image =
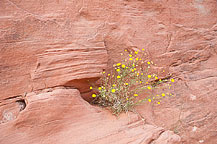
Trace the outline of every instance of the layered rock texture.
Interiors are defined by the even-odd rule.
[[[133,144],[138,143],[153,143],[157,144],[166,143],[175,143],[180,140],[180,137],[174,134],[170,131],[167,131],[162,128],[145,123],[139,119],[139,118],[136,114],[123,115],[118,118],[112,115],[108,112],[102,111],[101,109],[92,106],[81,98],[79,91],[75,89],[56,88],[51,90],[42,92],[39,94],[31,93],[27,95],[29,100],[28,106],[20,114],[15,120],[6,124],[2,124],[0,131],[1,135],[0,142],[6,144],[22,143],[25,144],[55,144],[101,144],[103,143],[108,144],[112,143],[117,144],[124,144],[129,143]]]
[[[217,0],[155,0],[151,1],[145,0],[55,0],[50,1],[34,0],[0,0],[0,7],[0,136],[0,144],[36,143],[53,144],[80,144],[103,143],[108,144],[112,143],[123,144],[129,143],[136,144],[173,144],[178,143],[195,144],[200,143],[213,144],[217,143],[217,34]],[[125,49],[144,49],[149,56],[157,64],[156,69],[165,69],[172,73],[176,81],[173,89],[176,97],[163,100],[161,105],[155,106],[150,103],[136,108],[147,121],[143,122],[137,114],[122,115],[118,119],[105,110],[91,105],[84,100],[91,101],[91,92],[88,84],[99,79],[103,70],[109,70],[113,63],[121,61],[120,54]]]

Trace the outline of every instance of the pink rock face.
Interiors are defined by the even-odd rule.
[[[48,144],[100,144],[102,143],[107,144],[116,143],[114,144],[139,143],[143,143],[147,144],[152,142],[157,144],[166,143],[169,141],[175,143],[180,141],[180,137],[173,133],[152,125],[143,123],[136,114],[129,113],[129,115],[121,115],[119,118],[112,116],[108,113],[97,107],[92,106],[82,99],[78,90],[74,89],[54,88],[56,89],[50,89],[49,92],[42,92],[38,94],[32,93],[28,95],[29,98],[28,105],[19,115],[15,120],[5,124],[5,123],[1,125],[0,133],[1,133],[0,143],[9,144],[21,144],[19,143],[28,144],[37,144],[41,143]]]
[[[27,1],[11,0],[0,0],[0,7],[0,124],[0,143],[67,143],[134,143],[179,143],[181,135],[182,143],[201,143],[212,144],[217,143],[217,109],[216,105],[217,99],[217,72],[217,0],[190,0],[186,1],[170,0],[147,1],[141,0],[123,0],[119,1],[111,0],[77,0],[65,1],[61,0],[47,1],[31,0]],[[150,104],[136,108],[150,124],[142,125],[138,119],[129,126],[127,116],[123,115],[118,121],[108,113],[91,106],[80,98],[80,94],[86,100],[91,100],[91,92],[89,88],[89,83],[96,81],[104,69],[109,70],[113,64],[121,61],[120,54],[125,49],[144,49],[152,60],[157,64],[156,68],[163,68],[172,73],[175,79],[174,93],[175,97],[163,100],[161,105],[157,106]],[[170,131],[176,132],[177,136]]]

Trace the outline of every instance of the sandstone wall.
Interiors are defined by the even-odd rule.
[[[100,73],[105,69],[109,69],[113,62],[120,62],[120,53],[125,49],[144,49],[156,64],[158,68],[167,68],[176,78],[175,89],[176,97],[164,101],[160,106],[157,107],[150,105],[137,108],[151,124],[169,129],[181,135],[183,143],[194,143],[203,142],[212,144],[216,142],[217,130],[217,110],[216,106],[217,98],[217,71],[217,0],[211,0],[134,0],[49,0],[45,1],[39,0],[0,0],[0,7],[0,107],[1,125],[2,129],[0,134],[9,131],[0,141],[4,142],[11,137],[15,137],[14,141],[9,141],[11,144],[18,140],[19,135],[12,132],[20,123],[24,123],[19,127],[23,136],[20,140],[38,141],[34,135],[36,131],[42,139],[47,132],[40,132],[40,129],[22,131],[23,125],[28,128],[33,127],[34,119],[27,119],[36,113],[39,118],[43,118],[44,106],[47,113],[51,113],[55,116],[47,117],[47,121],[41,121],[41,124],[37,123],[36,126],[40,125],[44,127],[49,131],[55,126],[55,122],[59,120],[59,113],[64,112],[69,115],[68,111],[74,111],[78,113],[80,109],[73,110],[72,105],[65,105],[65,100],[61,98],[61,94],[43,98],[48,102],[39,107],[41,102],[40,93],[48,93],[57,87],[78,90],[84,99],[90,99],[90,92],[88,88],[88,82],[97,80],[101,75]],[[48,107],[55,105],[52,101],[52,97],[60,102],[55,108]],[[53,131],[51,138],[61,139],[61,137],[52,136],[59,132]],[[59,123],[58,126],[67,127],[67,122],[63,124]],[[30,134],[32,139],[27,139],[26,134]],[[66,108],[61,109],[61,101]],[[46,123],[52,123],[49,128]],[[71,117],[71,121],[77,121]],[[66,121],[64,118],[59,121]],[[50,141],[45,139],[45,143]]]

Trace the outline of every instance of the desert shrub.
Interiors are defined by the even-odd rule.
[[[145,53],[143,48],[142,51],[134,51],[130,52],[126,50],[120,55],[125,58],[122,62],[113,65],[113,68],[110,73],[102,72],[101,85],[97,87],[93,85],[90,86],[90,89],[94,90],[94,94],[92,94],[93,99],[93,103],[104,107],[108,107],[112,112],[113,114],[117,115],[121,113],[121,112],[125,112],[132,111],[136,105],[144,104],[142,103],[147,102],[153,102],[157,104],[160,104],[162,98],[173,95],[170,93],[162,92],[165,88],[169,90],[171,86],[171,82],[174,82],[174,80],[170,74],[162,78],[155,74],[152,68],[154,65],[154,63],[146,58],[146,54]],[[157,89],[161,89],[160,94],[153,94]]]

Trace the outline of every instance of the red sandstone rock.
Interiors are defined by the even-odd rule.
[[[135,0],[112,1],[104,0],[80,1],[82,0],[70,1],[42,1],[32,0],[28,1],[8,0],[0,0],[0,89],[1,93],[0,100],[0,118],[1,122],[0,127],[1,131],[0,135],[6,135],[0,140],[3,142],[15,141],[19,143],[39,141],[40,136],[49,136],[50,130],[55,131],[43,142],[57,142],[62,143],[67,132],[69,137],[71,131],[74,126],[69,127],[68,130],[59,128],[68,126],[67,120],[71,122],[75,117],[60,121],[67,124],[59,124],[57,128],[52,124],[46,122],[52,120],[58,123],[60,113],[66,110],[59,103],[59,107],[45,106],[48,110],[44,111],[40,106],[41,100],[34,96],[31,97],[40,100],[32,104],[27,103],[27,108],[23,111],[19,112],[22,108],[24,103],[19,99],[26,99],[26,102],[31,101],[29,96],[25,97],[25,93],[34,92],[48,88],[60,86],[65,86],[78,89],[86,100],[90,98],[90,92],[88,88],[88,80],[94,81],[100,77],[100,72],[108,66],[108,70],[112,64],[120,61],[120,54],[125,48],[130,49],[144,49],[156,64],[159,69],[165,68],[172,72],[176,78],[174,90],[177,97],[166,99],[158,106],[146,105],[138,107],[138,111],[146,117],[148,122],[173,131],[179,134],[182,138],[182,143],[200,143],[213,144],[217,142],[216,136],[217,134],[217,110],[216,106],[217,98],[216,90],[217,47],[217,4],[216,0],[209,0],[205,1],[199,0],[180,1],[176,0],[147,1]],[[154,142],[163,141],[171,142],[176,136],[168,136],[166,131]],[[17,125],[22,129],[29,128],[25,133],[14,133],[14,124],[21,120]],[[48,125],[45,129],[34,127],[38,119],[41,126]],[[77,131],[85,129],[91,124],[89,123],[83,127],[76,125]],[[97,140],[102,143],[107,140],[105,138]],[[83,118],[78,116],[75,122],[78,122]],[[110,137],[122,137],[121,133]],[[49,102],[53,100],[49,95],[47,98]],[[54,117],[51,113],[56,111],[58,112]],[[93,128],[100,120],[96,119]],[[32,110],[27,110],[29,106],[35,108]],[[45,120],[40,114],[40,113],[46,115]],[[58,102],[60,95],[55,97]],[[68,102],[61,99],[64,104]],[[56,137],[55,132],[60,133]],[[141,132],[139,127],[136,131]],[[10,139],[12,135],[15,139]],[[77,108],[76,111],[82,111]],[[71,143],[66,140],[65,143]],[[57,111],[61,106],[61,110]]]
[[[128,117],[125,113],[118,118],[109,114],[97,107],[92,106],[81,98],[79,91],[75,89],[70,89],[56,88],[48,91],[38,93],[40,94],[31,93],[27,95],[28,99],[28,104],[26,108],[20,112],[16,119],[10,122],[1,124],[0,134],[1,132],[0,143],[9,144],[21,144],[19,143],[28,144],[30,143],[35,144],[61,144],[109,144],[113,143],[117,144],[136,143],[142,143],[147,144],[152,141],[158,143],[158,141],[164,142],[169,141],[175,143],[180,141],[180,137],[171,132],[169,133],[162,128],[143,123],[136,114],[129,113]]]

